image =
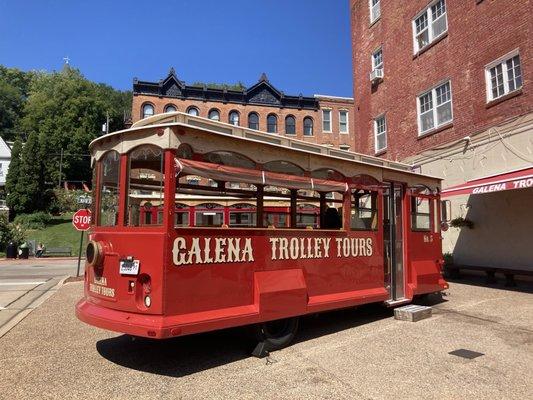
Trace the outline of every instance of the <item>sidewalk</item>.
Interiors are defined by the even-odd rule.
[[[285,399],[391,399],[506,399],[529,398],[533,390],[533,307],[531,292],[504,289],[503,285],[490,287],[452,283],[444,302],[434,304],[433,317],[414,323],[394,320],[391,310],[373,306],[350,309],[303,318],[298,339],[291,347],[273,353],[268,359],[251,358],[238,330],[221,331],[164,341],[134,340],[127,336],[95,328],[79,322],[74,315],[74,305],[82,295],[82,282],[65,284],[59,291],[0,340],[0,392],[6,399],[41,398],[64,398],[209,399]],[[483,353],[480,357],[468,360],[448,353],[460,348]]]
[[[78,257],[43,257],[39,258],[31,257],[27,259],[12,259],[0,258],[0,269],[2,266],[25,265],[50,265],[71,264],[75,261],[77,264]],[[85,256],[81,258],[81,263],[84,264],[85,260]]]

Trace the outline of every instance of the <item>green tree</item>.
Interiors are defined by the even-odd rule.
[[[14,68],[6,68],[0,65],[0,136],[6,140],[13,140],[18,136],[18,124],[23,112],[24,103],[26,99],[31,78],[33,74],[32,72],[27,73]]]
[[[17,124],[20,116],[19,112],[22,107],[22,100],[19,92],[17,88],[2,80],[0,80],[0,136],[6,140],[12,139],[15,135],[15,127]]]
[[[12,210],[17,214],[25,213],[29,214],[37,210],[44,210],[46,206],[45,201],[42,172],[43,172],[41,157],[35,156],[39,154],[39,140],[37,134],[33,132],[27,137],[29,138],[22,149],[20,161],[20,165],[18,166],[19,172],[15,188],[8,193],[9,205]],[[8,174],[12,174],[11,165]]]
[[[28,133],[37,133],[39,140],[39,157],[43,162],[43,178],[48,188],[60,180],[91,182],[90,162],[88,144],[101,133],[101,126],[106,120],[106,113],[110,114],[112,130],[121,129],[123,125],[123,117],[124,109],[131,109],[131,96],[126,92],[118,92],[109,86],[88,81],[78,70],[67,67],[60,72],[34,74],[29,89],[29,94],[24,110],[24,116],[21,121],[21,129]],[[59,165],[61,148],[65,154],[62,161],[62,172],[60,178]]]

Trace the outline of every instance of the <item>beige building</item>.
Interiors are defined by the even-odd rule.
[[[462,217],[472,222],[474,227],[451,227],[443,233],[443,253],[452,253],[455,264],[466,265],[504,267],[533,268],[533,113],[529,113],[465,138],[458,140],[409,158],[405,161],[413,163],[420,172],[443,177],[443,215],[449,224],[451,220]]]

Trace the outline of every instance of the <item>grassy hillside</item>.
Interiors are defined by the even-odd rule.
[[[53,218],[50,224],[43,229],[37,230],[27,230],[26,234],[27,240],[35,240],[37,245],[40,241],[44,244],[45,248],[56,247],[71,247],[73,256],[77,256],[79,251],[80,237],[81,233],[75,229],[72,223],[72,214],[66,214],[61,216]],[[82,248],[82,256],[85,249],[85,245],[87,242],[87,233],[84,233],[84,240]]]

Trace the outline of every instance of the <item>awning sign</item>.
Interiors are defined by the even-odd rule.
[[[533,167],[521,170],[511,172],[490,177],[473,180],[460,185],[454,186],[443,190],[441,196],[444,197],[456,195],[473,194],[482,194],[510,190],[532,188],[533,186]]]

